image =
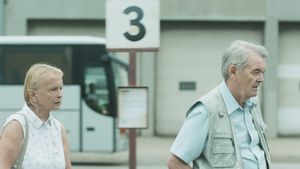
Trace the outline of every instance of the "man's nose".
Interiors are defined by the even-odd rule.
[[[259,82],[263,82],[264,80],[264,75],[265,74],[261,73],[260,74],[257,78],[258,83]]]

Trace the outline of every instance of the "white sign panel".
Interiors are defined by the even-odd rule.
[[[118,90],[118,127],[121,128],[147,128],[148,106],[148,88],[146,87],[119,87]]]
[[[106,27],[107,49],[112,50],[116,49],[117,50],[127,49],[128,50],[132,49],[151,50],[157,50],[159,47],[160,27],[159,0],[107,0],[106,7]]]

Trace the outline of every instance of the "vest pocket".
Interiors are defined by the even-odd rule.
[[[222,135],[224,136],[217,136],[213,137],[212,145],[211,160],[212,160],[211,163],[213,167],[219,168],[223,168],[234,167],[236,162],[236,158],[235,151],[234,147],[233,140],[230,136],[231,135],[226,136]]]

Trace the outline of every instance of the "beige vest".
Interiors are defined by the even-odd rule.
[[[213,90],[198,100],[206,107],[209,117],[209,129],[208,142],[202,154],[197,159],[193,161],[193,169],[213,169],[217,168],[228,169],[243,169],[242,164],[239,146],[236,141],[231,122],[229,119],[225,104],[222,97],[218,87]],[[256,104],[252,110],[250,110],[253,117],[255,126],[258,132],[260,141],[262,147],[265,152],[267,164],[267,168],[270,169],[270,164],[271,164],[269,151],[265,137],[263,128],[261,115],[260,106]]]

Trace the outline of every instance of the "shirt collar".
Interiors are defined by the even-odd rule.
[[[227,111],[229,115],[238,109],[244,110],[243,109],[237,102],[233,96],[224,80],[219,86],[219,89],[224,100],[226,107]],[[254,98],[249,98],[251,99],[246,100],[245,105],[245,107],[250,107],[256,104],[255,103],[253,99]]]
[[[32,123],[34,127],[39,128],[40,128],[42,125],[47,124],[51,126],[53,119],[52,115],[50,114],[49,118],[44,122],[26,105],[28,104],[24,104],[22,111],[25,112],[26,116],[27,115],[29,121],[31,121],[31,123]]]

